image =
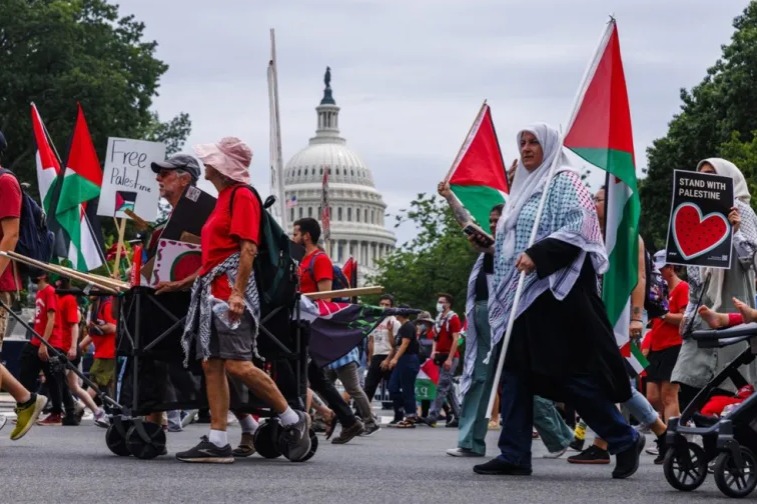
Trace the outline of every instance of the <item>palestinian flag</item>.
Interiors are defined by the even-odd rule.
[[[440,371],[438,366],[430,359],[427,359],[421,367],[415,382],[415,394],[417,400],[434,400],[436,397]]]
[[[127,210],[135,211],[134,210],[137,197],[137,192],[131,191],[116,191],[115,198],[115,203],[114,207],[117,216],[123,213]]]
[[[301,319],[310,322],[310,332],[309,349],[311,357],[317,365],[322,367],[346,355],[368,336],[385,317],[400,314],[408,315],[419,313],[420,310],[395,308],[385,309],[380,307],[356,304],[330,302],[322,300],[312,301],[303,295],[300,302]]]
[[[647,364],[640,351],[629,341],[629,327],[631,315],[630,296],[638,281],[638,224],[640,212],[640,203],[637,185],[630,111],[616,23],[614,19],[609,22],[579,94],[579,98],[564,139],[564,145],[585,160],[607,172],[605,223],[605,242],[610,258],[609,271],[604,275],[602,296],[618,343],[635,371],[640,372]]]
[[[37,148],[36,155],[37,178],[42,206],[47,215],[54,215],[52,204],[52,200],[54,193],[54,188],[61,171],[60,164],[49,139],[44,125],[35,104],[31,103],[31,114],[33,130]]]
[[[103,264],[100,251],[100,245],[88,220],[86,211],[88,202],[99,197],[103,174],[81,106],[78,104],[78,112],[73,136],[56,209],[56,217],[70,239],[69,257],[77,271],[87,272],[95,269]]]
[[[489,229],[489,213],[494,206],[505,202],[509,189],[507,182],[506,171],[493,123],[489,105],[484,103],[472,127],[452,166],[447,178],[452,191],[460,202],[472,216],[478,225],[485,230]]]

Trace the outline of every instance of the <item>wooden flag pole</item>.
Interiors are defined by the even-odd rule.
[[[10,252],[0,252],[0,255],[4,255],[16,262],[20,262],[41,270],[58,275],[64,276],[96,287],[111,294],[117,294],[120,292],[119,288],[108,284],[102,281],[102,277],[93,278],[93,276],[67,269],[63,267],[45,263],[38,261]]]
[[[123,250],[125,246],[124,241],[125,232],[126,224],[126,218],[121,218],[119,225],[117,219],[118,237],[117,247],[116,251],[115,264],[113,271],[114,278],[118,278],[120,275],[120,261]]]
[[[345,289],[328,291],[317,292],[302,294],[312,300],[322,299],[341,298],[358,297],[356,296],[367,295],[380,294],[384,292],[384,286],[372,286],[370,287],[366,287]]]

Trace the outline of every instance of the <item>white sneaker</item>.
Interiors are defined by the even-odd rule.
[[[450,456],[457,457],[483,457],[484,455],[476,453],[468,449],[460,448],[454,448],[446,450],[446,454]]]
[[[108,428],[110,424],[109,418],[103,409],[99,409],[94,415],[94,423],[98,426],[104,428]]]
[[[658,448],[655,446],[650,446],[650,447],[645,450],[645,451],[647,454],[657,456],[659,453]]]
[[[555,459],[559,458],[564,454],[566,453],[567,449],[567,447],[560,450],[554,452],[550,452],[546,454],[543,455],[543,458],[548,459]]]

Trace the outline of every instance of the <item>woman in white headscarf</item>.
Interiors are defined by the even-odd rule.
[[[686,330],[691,326],[692,330],[708,328],[699,315],[694,312],[701,295],[702,305],[716,312],[736,312],[737,308],[732,301],[734,297],[746,302],[750,307],[754,307],[755,293],[755,274],[752,263],[757,247],[757,216],[749,204],[751,198],[745,178],[739,169],[732,162],[719,158],[709,158],[698,162],[697,171],[704,173],[713,173],[733,179],[734,201],[729,217],[733,230],[732,260],[730,269],[691,267],[687,268],[690,290],[689,303],[680,327],[684,340],[670,381],[681,384],[681,408],[685,407],[704,386],[746,348],[747,343],[733,345],[723,348],[699,348],[696,342],[687,337]],[[744,370],[750,383],[757,377],[754,363]],[[710,281],[704,294],[705,280],[709,275]]]
[[[638,469],[638,454],[645,441],[621,416],[614,403],[629,400],[631,393],[628,377],[598,290],[597,276],[607,269],[608,259],[592,198],[579,176],[569,165],[556,130],[544,124],[538,124],[520,131],[517,137],[520,153],[511,194],[497,227],[494,263],[495,273],[489,302],[493,349],[502,338],[509,319],[520,274],[526,272],[523,292],[515,314],[516,319],[502,375],[501,416],[504,425],[499,440],[500,456],[473,469],[480,474],[526,475],[531,473],[531,437],[534,394],[571,404],[595,431],[608,442],[610,452],[618,456],[613,478],[627,478]],[[534,245],[528,247],[540,200],[545,189],[547,194]],[[548,182],[548,174],[554,161],[557,165],[555,177]]]

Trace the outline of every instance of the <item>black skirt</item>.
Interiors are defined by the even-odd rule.
[[[646,368],[647,378],[648,382],[658,383],[671,380],[672,372],[676,364],[681,347],[681,344],[658,351],[651,351],[648,355],[649,366]]]

